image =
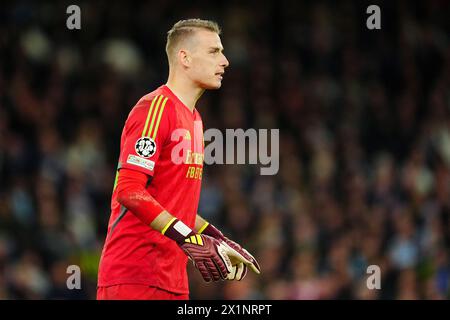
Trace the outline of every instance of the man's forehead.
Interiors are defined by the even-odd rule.
[[[203,29],[200,29],[196,31],[194,38],[203,45],[208,47],[217,48],[223,49],[223,48],[220,37],[216,32],[211,31]]]

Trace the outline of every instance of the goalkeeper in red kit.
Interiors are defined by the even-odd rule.
[[[130,112],[122,132],[118,165],[111,203],[111,211],[106,239],[99,264],[97,299],[189,299],[189,290],[186,263],[190,259],[206,281],[239,280],[245,277],[248,267],[259,275],[260,269],[256,259],[238,244],[225,237],[218,229],[201,218],[197,213],[202,177],[204,141],[202,120],[195,106],[205,89],[220,89],[223,75],[229,63],[223,53],[219,27],[215,22],[197,19],[178,21],[168,33],[166,48],[169,64],[169,75],[167,83],[141,98]]]

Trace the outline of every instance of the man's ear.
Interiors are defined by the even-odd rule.
[[[191,62],[189,51],[184,49],[183,50],[179,50],[178,55],[179,63],[185,67],[189,67],[190,65],[190,60]]]

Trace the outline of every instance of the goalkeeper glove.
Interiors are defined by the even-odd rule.
[[[175,241],[193,263],[195,267],[199,270],[203,278],[207,282],[227,279],[229,273],[232,272],[232,265],[230,260],[228,257],[228,248],[223,242],[208,236],[196,234],[180,220],[173,218],[163,229],[161,233],[166,236]]]
[[[246,276],[247,272],[247,267],[250,267],[256,274],[260,274],[261,269],[256,259],[245,249],[240,246],[240,245],[224,236],[223,233],[211,224],[207,222],[199,229],[199,234],[207,235],[219,240],[224,241],[229,248],[228,255],[231,261],[233,267],[230,273],[227,278],[229,280],[236,280],[240,281]]]

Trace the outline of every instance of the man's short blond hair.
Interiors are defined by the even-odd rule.
[[[181,41],[188,38],[193,35],[196,30],[201,29],[208,30],[216,33],[219,35],[221,34],[221,30],[219,26],[216,22],[210,20],[194,19],[188,19],[184,20],[181,20],[175,23],[171,29],[167,32],[166,52],[170,63],[173,54],[175,49]]]

